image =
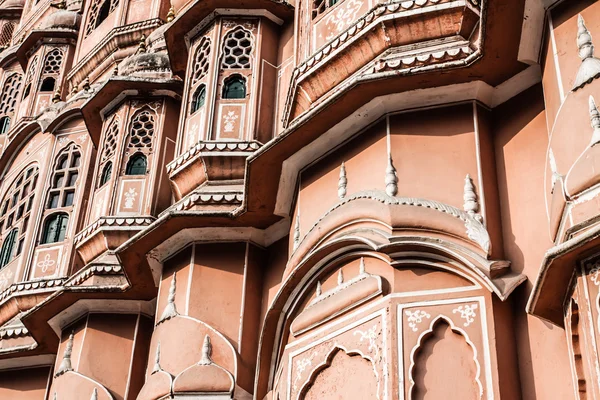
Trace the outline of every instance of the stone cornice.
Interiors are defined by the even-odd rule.
[[[123,268],[119,265],[94,265],[80,271],[73,276],[66,284],[66,286],[75,286],[79,285],[91,277],[97,275],[118,275],[123,273]]]
[[[159,18],[155,18],[139,22],[114,28],[85,56],[73,67],[67,77],[71,84],[79,84],[87,76],[105,59],[117,49],[137,44],[141,35],[148,35],[164,23]]]
[[[208,192],[194,191],[166,210],[161,215],[173,210],[180,211],[188,210],[196,205],[240,205],[243,201],[243,192],[239,191],[233,192],[222,191],[218,192]]]
[[[90,237],[95,232],[102,229],[110,228],[118,230],[123,230],[140,229],[141,227],[150,225],[155,219],[154,217],[148,216],[127,217],[116,216],[102,217],[97,220],[84,229],[75,236],[74,242],[77,246]]]
[[[231,155],[230,152],[248,153],[248,155],[259,149],[262,145],[261,143],[254,141],[249,142],[239,141],[235,141],[225,142],[227,141],[211,142],[201,141],[166,165],[166,172],[170,174],[186,164],[197,154],[208,153],[217,156],[220,154],[225,155]]]

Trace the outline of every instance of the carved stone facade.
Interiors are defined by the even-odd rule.
[[[600,38],[600,4],[588,1],[512,0],[0,0],[0,399],[37,400],[160,400],[169,399],[304,400],[321,399],[436,400],[597,399],[600,392],[600,139],[600,59],[593,46]]]

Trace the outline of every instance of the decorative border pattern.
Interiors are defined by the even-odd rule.
[[[102,227],[111,226],[142,227],[150,225],[156,218],[151,216],[141,217],[124,217],[113,216],[109,217],[102,217],[100,218],[77,234],[74,239],[74,243],[76,244],[80,243],[91,235],[93,232]]]
[[[162,215],[172,210],[181,211],[187,210],[196,205],[238,205],[243,202],[244,196],[242,192],[237,192],[233,193],[229,192],[217,192],[213,193],[199,192],[192,192],[186,196],[181,200],[160,214]]]
[[[14,293],[16,293],[30,290],[45,289],[49,288],[62,286],[66,280],[66,278],[55,278],[51,279],[30,281],[28,282],[13,283],[0,294],[0,301],[4,300]]]
[[[199,141],[198,143],[166,165],[167,173],[170,173],[181,166],[199,152],[205,151],[210,152],[229,152],[233,151],[242,152],[248,152],[248,155],[259,149],[263,145],[259,142],[255,141],[250,142],[234,141],[227,141],[211,142]]]
[[[93,266],[81,271],[72,277],[67,284],[69,286],[73,286],[78,285],[85,281],[93,275],[117,275],[123,273],[123,268],[119,265],[114,266]]]

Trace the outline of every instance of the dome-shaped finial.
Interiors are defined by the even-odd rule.
[[[396,196],[398,189],[397,183],[398,181],[396,170],[394,166],[391,154],[388,154],[388,161],[385,178],[386,192],[389,196]]]
[[[92,395],[90,399],[91,400],[98,400],[98,393],[97,388],[94,388]]]
[[[146,42],[146,38],[145,34],[142,34],[138,44],[138,48],[136,54],[144,53],[147,51]]]
[[[585,22],[580,13],[578,16],[578,26],[577,43],[579,50],[579,55],[582,60],[592,57],[594,52],[594,48],[591,35],[585,25]]]
[[[157,346],[155,356],[155,360],[153,369],[151,373],[152,374],[156,373],[162,370],[161,366],[160,365],[160,345],[161,347],[160,340],[157,344]]]
[[[340,199],[344,199],[346,195],[347,191],[347,183],[346,170],[344,162],[342,162],[340,169],[339,177],[338,182],[338,196]]]
[[[58,103],[61,99],[61,92],[60,87],[58,87],[53,94],[52,101],[54,103]]]
[[[82,84],[82,87],[86,92],[90,90],[91,87],[89,78],[90,77],[86,76]]]
[[[168,11],[168,13],[166,17],[166,20],[168,23],[173,21],[175,17],[175,10],[173,6],[174,5],[171,5]]]

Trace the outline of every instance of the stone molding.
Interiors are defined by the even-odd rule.
[[[212,142],[200,141],[184,153],[177,157],[166,166],[168,175],[174,172],[186,164],[197,154],[206,152],[217,157],[220,153],[237,152],[251,154],[262,146],[261,142],[253,141],[248,142],[244,141],[226,141]]]
[[[76,245],[80,244],[92,236],[92,234],[98,230],[108,227],[112,227],[116,229],[135,229],[150,225],[156,218],[149,216],[113,216],[109,217],[101,217],[77,234],[73,240]]]
[[[56,288],[62,286],[65,282],[67,278],[52,278],[50,279],[43,279],[32,281],[21,282],[12,284],[0,293],[0,302],[2,302],[10,296],[14,294],[18,294],[22,292],[26,292],[31,290],[46,289]]]
[[[184,211],[189,209],[196,205],[238,205],[242,204],[244,197],[243,192],[230,192],[224,191],[214,192],[203,192],[199,190],[191,193],[159,215],[162,215],[174,210],[179,211]]]
[[[123,268],[119,265],[115,266],[105,265],[94,265],[79,272],[74,275],[66,284],[66,286],[76,286],[87,280],[89,278],[95,275],[117,275],[123,273]]]

